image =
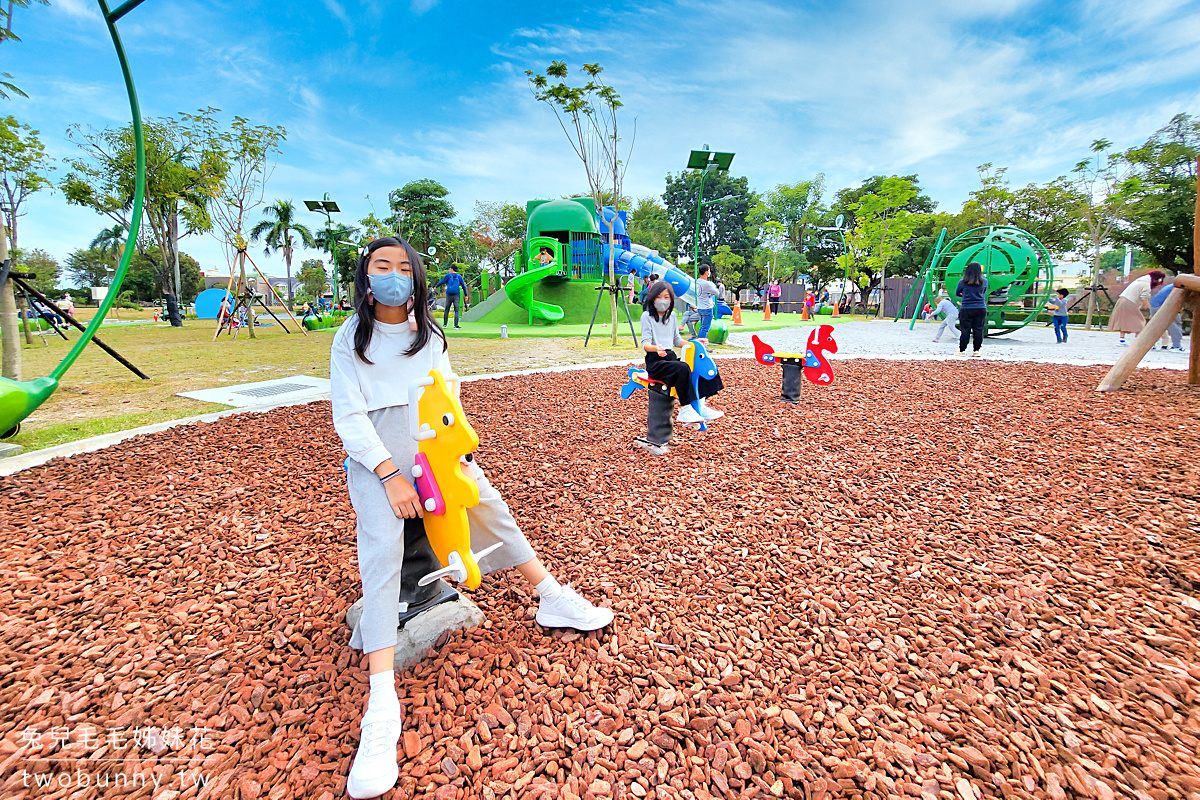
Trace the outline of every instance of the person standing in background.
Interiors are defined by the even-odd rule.
[[[1055,291],[1057,296],[1050,299],[1045,306],[1053,311],[1052,319],[1057,343],[1066,343],[1068,337],[1067,328],[1068,317],[1067,302],[1069,292],[1064,286]]]
[[[1120,332],[1119,346],[1128,346],[1126,339],[1128,333],[1138,334],[1143,330],[1146,321],[1142,310],[1150,307],[1150,302],[1154,292],[1164,283],[1165,273],[1159,270],[1153,270],[1147,274],[1131,282],[1121,293],[1110,315],[1108,326],[1108,330]]]
[[[1161,349],[1183,352],[1182,339],[1183,334],[1181,314],[1177,314],[1160,341]],[[1150,303],[1152,316],[1161,308],[1174,287],[1173,280],[1165,281],[1162,287],[1151,298]]]
[[[963,274],[956,287],[956,293],[961,299],[959,322],[960,331],[959,346],[959,354],[965,353],[969,341],[973,339],[972,357],[977,357],[986,331],[987,299],[988,282],[982,271],[982,266],[979,262],[971,261],[964,269]]]
[[[699,279],[696,286],[697,309],[700,319],[696,338],[706,341],[714,317],[715,307],[715,300],[718,295],[718,287],[711,280],[711,268],[707,265],[702,265],[699,270]]]
[[[768,289],[768,295],[771,307],[772,314],[779,313],[779,307],[782,290],[779,279],[775,279],[770,285]]]
[[[458,274],[456,264],[450,264],[448,273],[439,280],[434,289],[446,285],[446,304],[443,317],[443,326],[447,325],[451,306],[454,308],[454,328],[460,328],[459,321],[460,309],[459,305],[461,292],[465,285],[462,276]]]

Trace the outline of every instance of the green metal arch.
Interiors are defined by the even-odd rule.
[[[129,98],[134,136],[136,164],[135,187],[129,230],[124,251],[109,289],[94,318],[69,352],[51,372],[49,376],[21,382],[0,377],[0,438],[7,438],[16,434],[20,424],[56,390],[63,375],[69,370],[92,339],[115,302],[134,253],[141,220],[146,178],[144,135],[139,103],[132,76],[116,23],[126,14],[146,0],[128,0],[111,11],[106,0],[97,0],[115,48]]]

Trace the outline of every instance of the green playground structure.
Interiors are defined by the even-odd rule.
[[[545,323],[589,324],[597,307],[597,290],[606,282],[608,266],[607,223],[600,220],[612,220],[614,227],[614,278],[623,288],[632,269],[640,279],[653,273],[669,281],[683,302],[695,303],[692,278],[650,249],[631,243],[626,232],[626,212],[607,207],[598,210],[591,197],[528,201],[526,235],[517,251],[514,264],[516,275],[508,281],[501,296],[486,299],[463,316],[464,321],[494,324],[526,324]],[[634,305],[629,310],[634,320],[642,311]],[[627,295],[622,291],[620,301],[625,303]]]
[[[982,226],[965,232],[944,245],[946,230],[942,232],[921,273],[897,313],[896,319],[905,312],[914,293],[918,293],[916,307],[920,308],[925,299],[933,299],[943,290],[956,305],[960,302],[955,292],[966,265],[974,260],[981,264],[988,283],[987,336],[1008,334],[1033,322],[1042,311],[1053,289],[1054,267],[1051,255],[1033,234],[1014,226]],[[918,312],[914,312],[912,328]]]

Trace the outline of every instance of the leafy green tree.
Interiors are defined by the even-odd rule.
[[[491,267],[505,274],[512,274],[508,266],[525,235],[527,223],[525,208],[513,203],[505,203],[478,201],[475,204],[475,216],[468,226],[470,233],[484,252],[483,258]]]
[[[729,245],[719,245],[712,258],[716,278],[724,282],[727,288],[736,288],[740,286],[742,281],[741,271],[745,264],[746,260],[743,256],[733,253]]]
[[[173,284],[171,277],[174,271],[174,261],[165,261],[161,250],[155,245],[149,245],[142,251],[136,252],[132,258],[126,280],[122,285],[122,295],[128,290],[132,291],[131,298],[138,302],[151,302],[161,300]],[[179,252],[181,287],[178,302],[185,304],[192,302],[204,286],[204,279],[197,261],[186,253]]]
[[[265,218],[251,229],[250,238],[255,241],[263,239],[265,245],[264,252],[268,256],[275,250],[282,251],[285,262],[287,282],[287,303],[289,310],[294,304],[294,294],[291,279],[291,266],[297,238],[305,247],[312,247],[316,244],[313,235],[307,227],[295,220],[296,210],[291,201],[277,199],[274,203],[265,207],[263,211]]]
[[[379,238],[396,235],[396,229],[386,220],[382,220],[377,217],[373,210],[364,218],[359,221],[362,228],[362,236],[369,242]]]
[[[1133,175],[1125,190],[1127,200],[1122,211],[1123,224],[1112,230],[1112,241],[1132,245],[1151,255],[1160,267],[1179,272],[1191,272],[1194,267],[1194,214],[1196,194],[1196,161],[1200,154],[1200,118],[1179,113],[1141,145],[1127,150],[1122,157]]]
[[[800,181],[792,184],[780,184],[765,194],[748,215],[750,225],[759,226],[765,221],[774,221],[783,225],[786,237],[791,247],[799,253],[804,253],[807,249],[811,233],[821,224],[826,212],[822,205],[825,184],[823,174],[818,174],[812,179]]]
[[[315,299],[321,297],[326,291],[328,280],[328,276],[323,262],[318,259],[305,259],[302,263],[297,276],[300,283],[302,294]]]
[[[583,164],[591,196],[598,209],[605,205],[605,194],[615,210],[622,209],[623,183],[633,142],[623,156],[617,113],[623,104],[618,93],[602,79],[603,67],[597,63],[584,63],[581,70],[586,79],[585,83],[574,87],[567,82],[569,69],[564,61],[552,61],[544,75],[525,70],[533,96],[550,107],[577,156]],[[616,287],[614,235],[615,218],[602,215],[602,222],[607,231],[608,251],[607,281],[612,286]],[[617,310],[617,293],[610,292],[611,345],[616,346],[618,339]]]
[[[637,204],[627,216],[627,234],[631,241],[657,251],[667,258],[676,253],[680,235],[671,224],[667,210],[652,197],[644,197],[639,200]]]
[[[1124,247],[1117,247],[1101,253],[1100,262],[1101,273],[1118,272],[1123,274],[1126,251]],[[1152,256],[1138,249],[1133,248],[1131,270],[1136,270],[1154,266],[1156,262]]]
[[[29,197],[45,188],[54,188],[48,176],[53,168],[38,131],[25,124],[20,123],[12,116],[0,118],[0,189],[4,197],[4,214],[11,248],[18,248],[18,218],[26,214],[21,208]]]
[[[1129,165],[1120,154],[1108,152],[1111,142],[1100,139],[1093,142],[1091,148],[1093,155],[1078,162],[1074,170],[1076,176],[1074,188],[1079,198],[1075,208],[1093,257],[1092,285],[1097,285],[1100,268],[1100,248],[1110,242],[1113,233],[1120,221],[1130,200]],[[1094,293],[1089,295],[1085,328],[1090,329],[1096,308],[1096,297]]]
[[[358,248],[356,244],[360,237],[360,231],[357,227],[340,224],[335,224],[314,234],[315,247],[331,254],[332,271],[339,286],[346,290],[353,286],[358,254]]]
[[[747,177],[733,177],[725,172],[713,172],[704,180],[704,200],[715,200],[731,195],[732,200],[703,206],[700,219],[700,261],[709,260],[721,244],[729,246],[732,252],[745,256],[751,255],[757,243],[748,229],[748,214],[758,202],[758,196],[749,189]],[[699,201],[700,175],[699,170],[687,170],[677,174],[668,174],[663,199],[671,226],[678,234],[677,252],[688,256],[694,252],[697,205]]]
[[[60,267],[57,259],[44,250],[36,248],[28,251],[16,250],[12,251],[15,268],[19,272],[33,273],[35,277],[29,281],[30,285],[49,296],[57,293],[60,279]]]
[[[450,192],[443,185],[432,179],[420,179],[408,183],[389,194],[389,205],[393,214],[384,221],[393,229],[397,231],[421,252],[426,252],[430,245],[453,238],[450,222],[455,214],[452,204],[445,199]]]
[[[224,170],[212,193],[212,201],[209,205],[211,217],[224,242],[238,261],[239,281],[246,286],[246,248],[245,228],[250,214],[264,202],[265,184],[272,170],[271,158],[280,152],[280,143],[286,139],[286,130],[280,126],[255,125],[243,117],[234,116],[228,130],[222,131],[213,126],[209,129],[208,140],[215,159],[224,165]],[[256,339],[253,306],[247,308],[247,331],[251,339]]]
[[[115,267],[108,252],[95,248],[73,250],[66,260],[65,269],[66,275],[72,283],[85,288],[93,287],[108,286],[115,271]]]
[[[4,28],[0,28],[0,43],[9,40],[20,42],[19,38],[12,30],[13,7],[28,8],[33,1],[42,5],[49,5],[48,0],[9,0],[7,12],[7,23]],[[0,99],[10,99],[8,92],[27,98],[27,94],[11,82],[12,76],[8,72],[2,73],[4,80],[0,80]]]
[[[855,213],[854,226],[846,237],[857,255],[858,272],[867,276],[867,297],[876,286],[885,288],[888,265],[912,239],[917,223],[916,215],[907,208],[920,192],[912,179],[893,176],[882,180],[878,193],[865,194],[849,208]],[[879,312],[883,314],[881,302]]]
[[[193,114],[182,113],[173,117],[147,120],[145,124],[146,185],[143,218],[151,239],[166,256],[166,261],[172,268],[162,275],[161,291],[172,292],[175,255],[182,237],[211,230],[210,201],[227,172],[229,166],[218,145],[215,109],[209,108]],[[128,230],[135,180],[132,125],[98,131],[76,125],[68,130],[68,138],[79,147],[82,155],[68,160],[70,171],[60,186],[69,203],[89,207],[107,216]],[[144,252],[145,242],[139,240],[139,251]]]
[[[976,168],[981,182],[980,188],[971,191],[961,213],[977,221],[970,227],[1010,224],[1010,214],[1017,200],[1006,177],[1007,167],[996,168],[992,163],[988,162]]]
[[[856,216],[854,207],[866,194],[879,194],[882,190],[884,182],[889,176],[876,175],[869,178],[858,187],[850,187],[837,191],[830,208],[830,217],[836,217],[839,213],[845,217],[844,226],[848,229],[854,227]],[[902,209],[912,214],[928,214],[934,212],[936,204],[929,196],[921,193],[918,176],[914,174],[905,176],[894,176],[910,182],[918,191],[905,205]]]

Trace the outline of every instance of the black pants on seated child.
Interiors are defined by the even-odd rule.
[[[687,405],[697,399],[693,394],[690,369],[685,362],[679,359],[673,351],[668,350],[666,356],[660,356],[656,353],[647,353],[645,359],[647,373],[650,379],[655,380],[675,389],[681,405]],[[699,398],[712,397],[724,388],[719,373],[714,379],[703,378],[699,379]]]

